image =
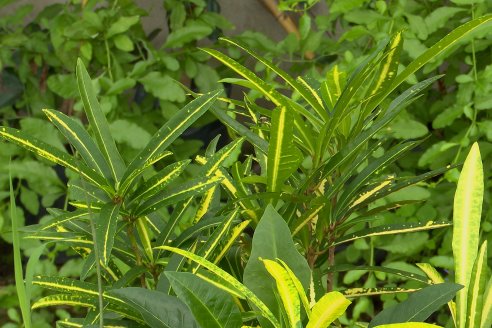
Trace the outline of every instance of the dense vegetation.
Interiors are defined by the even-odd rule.
[[[266,1],[295,21],[284,40],[274,42],[258,32],[246,31],[225,39],[222,32],[232,27],[213,0],[165,0],[169,33],[162,47],[151,41],[158,31],[144,32],[141,19],[146,13],[132,0],[114,1],[72,1],[47,7],[25,27],[29,6],[20,7],[14,15],[0,17],[1,111],[0,219],[2,258],[0,321],[4,327],[80,327],[460,327],[490,327],[492,320],[492,282],[487,245],[492,229],[488,195],[491,187],[487,170],[491,154],[492,65],[491,5],[484,1],[452,0],[443,7],[441,1],[296,0]],[[319,4],[330,9],[324,14],[312,15]]]

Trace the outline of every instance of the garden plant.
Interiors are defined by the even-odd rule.
[[[77,9],[83,19],[57,35],[56,26],[48,26],[61,62],[49,63],[41,55],[33,59],[39,66],[61,68],[62,72],[47,79],[52,104],[62,109],[41,109],[51,124],[31,113],[13,125],[7,113],[0,130],[9,190],[5,192],[9,238],[14,248],[15,293],[21,313],[16,318],[19,327],[50,326],[35,319],[38,312],[47,307],[59,308],[57,327],[297,327],[423,327],[488,328],[492,323],[492,280],[487,249],[487,220],[482,220],[482,203],[488,206],[488,178],[484,172],[481,153],[488,153],[488,144],[469,142],[481,125],[478,113],[491,86],[484,82],[468,104],[473,120],[453,158],[431,160],[436,147],[435,136],[401,134],[403,120],[419,126],[409,113],[412,107],[432,99],[427,90],[447,84],[445,74],[428,74],[458,46],[472,45],[473,81],[461,76],[457,93],[480,83],[490,69],[478,65],[475,46],[485,48],[490,39],[491,14],[468,20],[408,60],[407,32],[394,29],[368,46],[368,52],[358,60],[336,62],[320,74],[316,60],[286,69],[269,59],[270,53],[258,47],[250,34],[220,39],[220,43],[197,49],[195,41],[229,25],[224,18],[205,9],[205,1],[169,1],[171,33],[161,50],[153,49],[139,26],[140,9],[131,1],[98,8],[90,0]],[[412,237],[449,245],[453,265],[442,270],[435,257],[395,257],[390,248],[412,242]],[[315,51],[316,35],[310,28],[309,8],[317,1],[279,1],[280,9],[301,10],[299,54]],[[440,201],[420,196],[429,189],[439,190],[445,184],[453,196],[452,217],[430,218],[428,204],[435,207]],[[203,148],[184,139],[187,133],[214,119],[223,124],[226,135],[213,135]],[[59,186],[50,199],[41,201],[48,214],[37,223],[24,225],[20,203],[35,215],[41,208],[31,202],[51,184]],[[34,31],[48,22],[76,20],[75,8],[54,6],[36,19]],[[80,264],[70,274],[44,269],[41,263],[53,261],[62,253]],[[335,1],[327,22],[350,13],[339,1]],[[49,172],[50,182],[22,172],[27,161],[29,167]],[[225,91],[222,84],[242,88],[245,96],[237,100]],[[413,170],[405,162],[422,153],[427,164]],[[124,101],[132,89],[143,98],[133,106]],[[23,92],[24,99],[9,103],[11,111],[32,97]],[[381,15],[388,9],[385,1],[374,1]],[[419,18],[409,9],[405,16],[411,25]],[[185,57],[164,51],[179,46]],[[181,77],[180,65],[193,82],[189,84]],[[61,193],[64,205],[51,207]],[[487,6],[471,6],[473,16]],[[429,77],[417,80],[422,66]],[[453,94],[437,103],[454,103]],[[459,123],[459,115],[454,115],[448,126]],[[65,187],[50,165],[68,182]],[[88,71],[104,72],[93,80]],[[216,58],[214,66],[203,64],[210,58]],[[309,73],[293,77],[297,68]],[[155,118],[164,116],[163,124],[156,126]],[[45,131],[28,128],[41,123]],[[362,27],[351,38],[369,31]],[[165,115],[153,113],[157,105]],[[39,97],[34,85],[28,90]],[[47,21],[49,12],[58,18]],[[207,82],[200,75],[213,75]],[[481,43],[471,38],[479,34]],[[7,315],[15,319],[15,309]],[[27,242],[36,247],[21,247]]]

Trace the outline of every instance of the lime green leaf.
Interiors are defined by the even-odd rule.
[[[114,141],[111,135],[108,123],[102,111],[96,96],[91,79],[80,57],[77,61],[77,67],[76,71],[79,90],[84,106],[85,112],[96,139],[98,145],[109,165],[112,176],[115,182],[119,181],[125,169],[125,164],[120,154],[117,149]]]
[[[114,43],[116,47],[117,48],[121,50],[126,52],[130,52],[134,50],[134,45],[132,41],[127,35],[123,34],[118,34],[120,35],[115,36],[113,40]]]
[[[289,326],[293,328],[302,328],[302,324],[300,314],[300,302],[298,293],[296,287],[289,274],[281,265],[274,261],[265,259],[260,259],[268,272],[275,280],[278,293],[289,322]]]
[[[307,328],[328,328],[331,323],[338,318],[343,315],[343,314],[351,302],[347,299],[339,292],[334,291],[326,294],[316,303],[312,309],[312,316],[306,327]]]
[[[178,83],[169,76],[163,74],[159,72],[149,72],[147,75],[139,79],[139,80],[143,85],[146,91],[150,93],[154,96],[162,100],[174,102],[181,102],[185,101],[185,93]]]
[[[209,26],[203,23],[201,24],[197,23],[181,27],[169,34],[163,47],[174,48],[179,47],[191,41],[203,39],[203,38],[212,33],[213,29]]]
[[[302,159],[302,155],[293,142],[293,115],[288,111],[286,107],[280,107],[273,110],[272,120],[272,124],[270,132],[270,141],[268,150],[267,169],[267,191],[272,192],[281,191],[283,185],[293,172],[296,171]]]
[[[410,295],[407,300],[394,306],[386,308],[373,318],[368,327],[369,328],[384,324],[412,322],[422,322],[428,318],[433,313],[439,309],[443,305],[453,299],[457,291],[463,288],[463,286],[452,283],[443,283],[426,287]]]
[[[137,124],[133,122],[123,119],[118,119],[110,123],[109,127],[112,135],[116,141],[120,143],[124,143],[133,148],[139,150],[146,146],[151,137],[151,135],[144,129]]]
[[[467,323],[466,328],[479,328],[481,324],[482,308],[485,299],[484,299],[486,288],[488,272],[487,261],[487,241],[485,241],[480,248],[476,258],[471,277],[468,295]]]
[[[394,324],[380,325],[374,328],[442,328],[441,326],[437,326],[437,325],[419,322],[409,322],[407,323],[398,323]]]
[[[186,304],[193,314],[197,322],[201,327],[220,328],[229,328],[241,327],[242,323],[241,315],[231,296],[224,291],[190,273],[174,272],[169,271],[165,273],[169,280],[173,289],[181,300]]]
[[[457,314],[458,328],[466,328],[467,306],[468,302],[467,298],[473,266],[478,252],[479,235],[482,207],[484,188],[484,183],[482,163],[478,143],[474,143],[464,163],[459,179],[455,195],[453,213],[453,240],[452,245],[455,262],[455,282],[465,286],[457,295]]]
[[[486,290],[483,297],[483,305],[481,313],[481,324],[480,328],[486,328],[491,326],[492,322],[492,276],[488,281],[487,285]]]

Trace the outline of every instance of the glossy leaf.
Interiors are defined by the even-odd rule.
[[[285,312],[289,323],[289,327],[296,328],[302,328],[302,325],[300,313],[300,299],[295,285],[289,274],[281,265],[276,262],[271,260],[263,259],[262,261],[269,274],[274,278],[282,306]]]
[[[108,203],[102,207],[101,211],[97,220],[95,220],[96,229],[95,241],[97,244],[98,258],[103,265],[107,265],[109,261],[116,233],[118,215],[119,215],[120,204]]]
[[[79,92],[84,105],[85,112],[99,147],[107,162],[111,171],[111,174],[115,182],[119,182],[122,175],[125,169],[125,164],[110,133],[109,125],[97,99],[93,86],[92,81],[80,57],[77,61],[76,73]]]
[[[298,167],[302,158],[302,155],[293,142],[293,115],[284,107],[279,107],[273,111],[272,120],[272,125],[270,131],[270,139],[268,151],[267,168],[267,191],[272,192],[281,191],[282,186],[289,177]]]
[[[466,328],[467,306],[468,302],[467,298],[473,266],[478,252],[479,235],[482,207],[484,188],[484,181],[482,163],[478,143],[474,143],[466,159],[461,172],[455,195],[453,211],[453,238],[452,245],[455,264],[455,282],[465,286],[457,295],[456,306],[457,304],[457,319],[459,328]]]
[[[335,291],[328,293],[321,297],[317,303],[313,306],[312,310],[312,314],[311,318],[306,327],[307,328],[328,328],[331,323],[344,314],[345,310],[352,303],[340,293]]]
[[[241,327],[242,323],[241,315],[237,307],[234,303],[231,296],[224,291],[212,285],[191,273],[173,272],[165,272],[166,275],[170,281],[172,287],[178,296],[188,307],[193,314],[197,322],[201,327],[220,328],[229,328]]]

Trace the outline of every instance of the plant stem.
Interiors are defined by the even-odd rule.
[[[135,255],[137,265],[140,266],[142,265],[142,260],[138,247],[134,233],[133,228],[134,228],[132,224],[130,222],[127,227],[127,234],[130,240],[131,246]],[[140,275],[141,284],[142,288],[146,288],[145,279],[145,274]]]

